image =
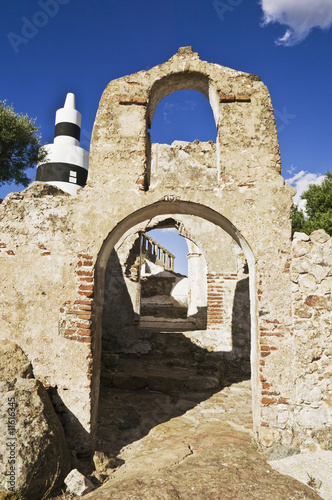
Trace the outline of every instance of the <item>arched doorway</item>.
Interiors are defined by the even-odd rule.
[[[188,217],[197,217],[213,225],[229,235],[243,251],[249,269],[250,295],[251,369],[254,401],[256,396],[256,386],[258,378],[256,318],[255,288],[255,278],[254,257],[248,245],[242,236],[228,220],[210,208],[196,203],[175,200],[171,201],[161,201],[137,211],[122,221],[108,236],[99,254],[96,269],[95,324],[96,332],[94,348],[94,363],[93,386],[96,390],[94,394],[98,394],[97,389],[99,383],[102,336],[102,315],[105,298],[104,292],[105,288],[105,274],[110,259],[115,258],[114,250],[128,232],[134,233],[155,217],[171,217],[178,214]],[[213,293],[215,297],[219,292],[219,284],[215,285],[216,280],[212,278]],[[94,421],[96,424],[98,401],[94,397]],[[131,312],[136,312],[132,309],[133,299],[127,294],[128,303],[131,302]],[[135,335],[136,326],[130,331]],[[116,263],[121,271],[121,262]],[[142,348],[144,340],[140,339]],[[218,335],[219,330],[215,330]]]

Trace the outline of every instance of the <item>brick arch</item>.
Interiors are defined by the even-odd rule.
[[[94,324],[93,341],[93,354],[92,391],[93,396],[92,407],[92,435],[96,432],[99,390],[101,347],[103,296],[105,271],[109,256],[117,243],[126,232],[138,224],[157,216],[163,215],[184,214],[197,216],[210,222],[220,227],[225,231],[237,242],[244,252],[249,268],[250,290],[251,334],[251,372],[253,391],[253,408],[254,428],[258,428],[259,422],[258,405],[259,385],[258,360],[258,341],[255,282],[255,259],[250,247],[245,239],[232,223],[221,214],[206,206],[197,203],[177,200],[169,201],[164,200],[144,207],[131,214],[124,219],[109,233],[98,254],[95,269],[95,293],[93,309]]]

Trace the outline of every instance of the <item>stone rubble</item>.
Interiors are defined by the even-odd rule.
[[[73,469],[66,477],[64,481],[69,491],[70,492],[78,496],[83,496],[90,492],[94,489],[94,486],[90,480],[88,479],[76,469]]]

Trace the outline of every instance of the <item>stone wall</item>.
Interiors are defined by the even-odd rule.
[[[199,142],[198,139],[195,143],[191,143],[182,141],[174,141],[172,145],[162,144],[152,144],[151,153],[151,163],[150,190],[161,185],[165,187],[179,183],[184,184],[191,188],[199,188],[202,182],[202,178],[211,185],[218,185],[218,174],[216,152],[216,144],[212,142]],[[179,168],[179,161],[182,166]]]
[[[295,233],[293,244],[293,259],[291,268],[293,288],[293,330],[296,353],[296,362],[298,376],[296,382],[296,408],[294,417],[297,434],[303,434],[305,438],[304,445],[313,448],[316,442],[323,449],[332,449],[332,443],[332,239],[321,229],[308,236],[302,233]]]
[[[271,375],[271,379],[278,378],[280,371],[286,371],[290,377],[290,382],[294,387],[294,398],[283,398],[279,392],[273,390],[273,384],[267,379],[262,381],[265,392],[263,415],[265,429],[262,433],[264,444],[269,447],[279,441],[280,452],[307,448],[311,450],[332,448],[332,293],[332,239],[322,230],[317,230],[309,236],[303,233],[295,233],[293,241],[293,256],[290,267],[292,286],[292,307],[293,315],[292,334],[294,342],[291,353]],[[266,355],[271,355],[275,349],[272,337],[267,333],[263,346]],[[275,328],[275,336],[279,329]]]

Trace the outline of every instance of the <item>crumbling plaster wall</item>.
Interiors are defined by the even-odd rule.
[[[35,377],[41,380],[46,387],[58,388],[56,396],[60,413],[64,407],[70,408],[70,418],[66,419],[65,425],[68,433],[76,433],[76,444],[79,452],[81,438],[85,441],[90,430],[91,417],[88,410],[90,403],[91,354],[90,339],[83,335],[73,341],[70,334],[71,324],[61,325],[61,316],[65,309],[78,308],[81,312],[79,319],[81,334],[90,323],[91,303],[85,290],[78,294],[77,289],[81,286],[79,273],[85,258],[81,238],[74,232],[75,218],[71,218],[71,207],[73,199],[57,188],[41,183],[34,183],[22,193],[9,194],[0,206],[1,233],[0,254],[1,278],[1,338],[16,341],[28,356],[33,366]],[[80,300],[87,304],[74,304]],[[71,315],[65,320],[69,324]],[[91,274],[93,266],[89,266]]]
[[[203,179],[203,184],[218,185],[218,172],[217,165],[216,146],[213,141],[205,142],[196,141],[192,143],[181,141],[174,141],[172,145],[152,143],[151,154],[151,158],[150,189],[154,189],[159,186],[167,187],[176,185],[178,183],[186,187],[199,189]]]
[[[135,225],[155,216],[181,214],[200,217],[220,226],[233,237],[242,248],[247,260],[250,272],[253,408],[255,429],[264,441],[266,428],[263,424],[275,415],[276,402],[266,392],[269,383],[278,394],[278,405],[284,400],[296,401],[296,373],[293,369],[297,355],[297,345],[292,334],[291,282],[289,272],[291,260],[291,234],[290,211],[294,190],[285,184],[280,174],[280,156],[271,100],[267,89],[257,77],[200,60],[198,55],[185,47],[160,66],[112,81],[102,95],[93,131],[88,182],[85,188],[72,198],[53,192],[43,195],[40,183],[34,184],[17,199],[13,196],[6,199],[1,209],[1,236],[3,242],[1,264],[2,291],[5,299],[2,304],[1,337],[14,340],[21,345],[33,363],[36,376],[46,383],[56,387],[71,416],[73,426],[78,423],[93,436],[96,423],[99,381],[104,272],[110,253],[123,234]],[[192,88],[201,92],[210,100],[218,130],[216,153],[217,176],[210,182],[199,165],[197,172],[201,180],[198,186],[190,187],[185,178],[164,185],[148,183],[152,178],[148,129],[158,102],[169,93],[184,88]],[[268,336],[270,349],[268,357],[263,341]],[[25,288],[25,279],[29,280],[30,288]]]

